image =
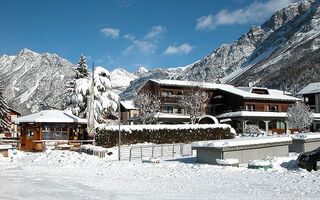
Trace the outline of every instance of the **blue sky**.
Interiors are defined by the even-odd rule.
[[[93,61],[111,71],[115,68],[121,67],[131,72],[135,71],[141,66],[151,69],[159,67],[175,67],[188,65],[206,56],[222,44],[232,42],[244,33],[248,32],[251,26],[260,24],[269,18],[274,11],[296,1],[296,0],[183,0],[55,0],[35,0],[29,1],[11,0],[1,2],[2,8],[0,15],[0,54],[16,55],[24,47],[40,53],[55,53],[75,64],[82,52],[87,58],[90,67]]]

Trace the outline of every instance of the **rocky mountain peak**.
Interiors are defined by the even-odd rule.
[[[144,67],[140,66],[142,67],[138,67],[140,68],[134,73],[138,76],[140,76],[150,71],[148,70]]]

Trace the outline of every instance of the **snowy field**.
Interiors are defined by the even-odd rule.
[[[297,167],[295,160],[298,154],[292,154],[288,157],[278,158],[270,158],[274,168],[266,170],[261,169],[248,169],[246,164],[239,167],[226,167],[195,163],[195,158],[180,158],[172,160],[161,160],[159,164],[153,163],[143,163],[137,160],[132,162],[124,161],[116,161],[116,154],[106,159],[100,158],[82,153],[55,150],[42,153],[29,153],[17,151],[15,156],[11,150],[9,158],[0,157],[0,199],[10,200],[15,199],[50,199],[54,200],[65,199],[320,199],[320,171],[314,171],[310,173]]]

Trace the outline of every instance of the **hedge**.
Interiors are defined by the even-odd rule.
[[[234,138],[235,133],[233,128],[228,125],[143,125],[134,125],[130,126],[121,126],[121,145],[127,145],[148,142],[156,144],[181,143],[187,143],[197,141],[209,140],[230,139]],[[97,128],[96,140],[96,144],[102,146],[106,147],[110,147],[114,146],[118,144],[119,131],[119,127],[115,126],[107,126],[103,127]]]

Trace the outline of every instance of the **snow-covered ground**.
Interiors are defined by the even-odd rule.
[[[298,168],[295,161],[297,154],[292,154],[288,157],[276,158],[271,158],[273,169],[248,169],[246,164],[239,167],[226,167],[195,163],[195,158],[178,158],[171,160],[162,160],[158,163],[143,163],[137,160],[132,162],[124,161],[116,161],[116,154],[104,159],[82,153],[56,150],[48,150],[43,153],[30,153],[18,151],[15,156],[11,150],[8,158],[0,157],[0,199],[52,199],[56,200],[63,199],[234,199],[318,199],[320,195],[320,171],[309,172]]]

